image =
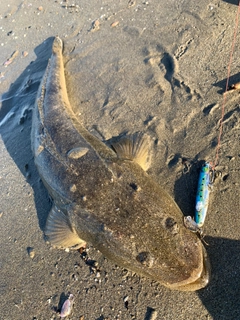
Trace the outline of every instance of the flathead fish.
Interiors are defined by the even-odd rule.
[[[92,244],[108,258],[120,266],[152,279],[171,289],[193,291],[205,287],[209,281],[210,267],[206,251],[201,241],[196,234],[185,228],[181,211],[170,195],[153,180],[146,172],[150,150],[148,138],[142,135],[123,139],[109,147],[85,129],[76,117],[70,105],[67,93],[62,52],[63,46],[61,39],[56,37],[53,44],[51,57],[40,87],[33,114],[32,135],[32,148],[39,173],[53,200],[53,205],[46,223],[45,233],[49,240],[54,246],[64,248],[78,248],[83,246],[88,242]]]

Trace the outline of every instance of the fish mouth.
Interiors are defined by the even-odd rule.
[[[205,247],[202,245],[203,265],[202,271],[198,278],[195,281],[187,283],[185,279],[184,283],[177,283],[169,287],[172,289],[182,291],[196,291],[201,289],[207,286],[210,280],[211,274],[211,268],[209,258],[206,251]]]

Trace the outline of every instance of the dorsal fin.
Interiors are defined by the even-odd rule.
[[[122,138],[119,142],[113,143],[112,146],[115,151],[120,159],[127,160],[131,160],[137,163],[141,166],[143,170],[147,171],[149,169],[150,163],[150,156],[151,158],[150,149],[150,145],[148,136],[141,134],[135,134],[130,137],[126,137]]]

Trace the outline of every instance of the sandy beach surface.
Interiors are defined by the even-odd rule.
[[[149,135],[154,142],[152,163],[149,174],[172,195],[185,215],[193,215],[199,169],[203,160],[214,161],[219,130],[219,123],[237,9],[237,1],[133,0],[105,1],[87,0],[49,1],[8,0],[1,4],[0,17],[0,92],[1,96],[0,125],[1,138],[0,143],[0,282],[1,304],[0,319],[6,320],[17,319],[59,319],[59,309],[70,292],[74,297],[74,307],[68,319],[76,320],[133,319],[142,320],[165,319],[198,319],[235,320],[240,319],[240,239],[239,232],[240,160],[239,137],[240,133],[239,106],[240,97],[237,91],[227,94],[224,117],[218,168],[220,173],[216,179],[211,193],[208,214],[204,228],[207,249],[212,267],[212,276],[209,286],[196,292],[182,292],[172,291],[151,280],[143,278],[115,265],[89,244],[87,253],[90,259],[98,262],[100,272],[95,272],[81,257],[79,252],[68,252],[51,248],[44,240],[43,230],[51,205],[47,192],[40,179],[34,164],[30,139],[32,111],[38,88],[50,57],[53,37],[57,35],[63,39],[67,87],[71,104],[80,120],[88,130],[102,140],[107,140],[120,134],[141,131]],[[238,30],[232,62],[230,84],[240,81],[239,65],[240,35]],[[191,165],[190,171],[184,175],[182,159],[187,159]]]

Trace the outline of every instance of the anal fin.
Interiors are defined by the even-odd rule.
[[[68,218],[65,214],[54,205],[53,205],[46,222],[45,230],[45,234],[47,237],[49,242],[54,246],[61,248],[66,248],[77,249],[86,245],[86,242],[80,238],[76,232],[72,227]]]
[[[112,146],[115,151],[120,159],[125,160],[131,160],[137,163],[141,166],[143,170],[147,171],[149,169],[150,165],[150,160],[151,156],[150,151],[150,145],[148,136],[147,136],[140,133],[133,135],[130,137],[126,137],[122,138],[119,142],[113,143]]]

